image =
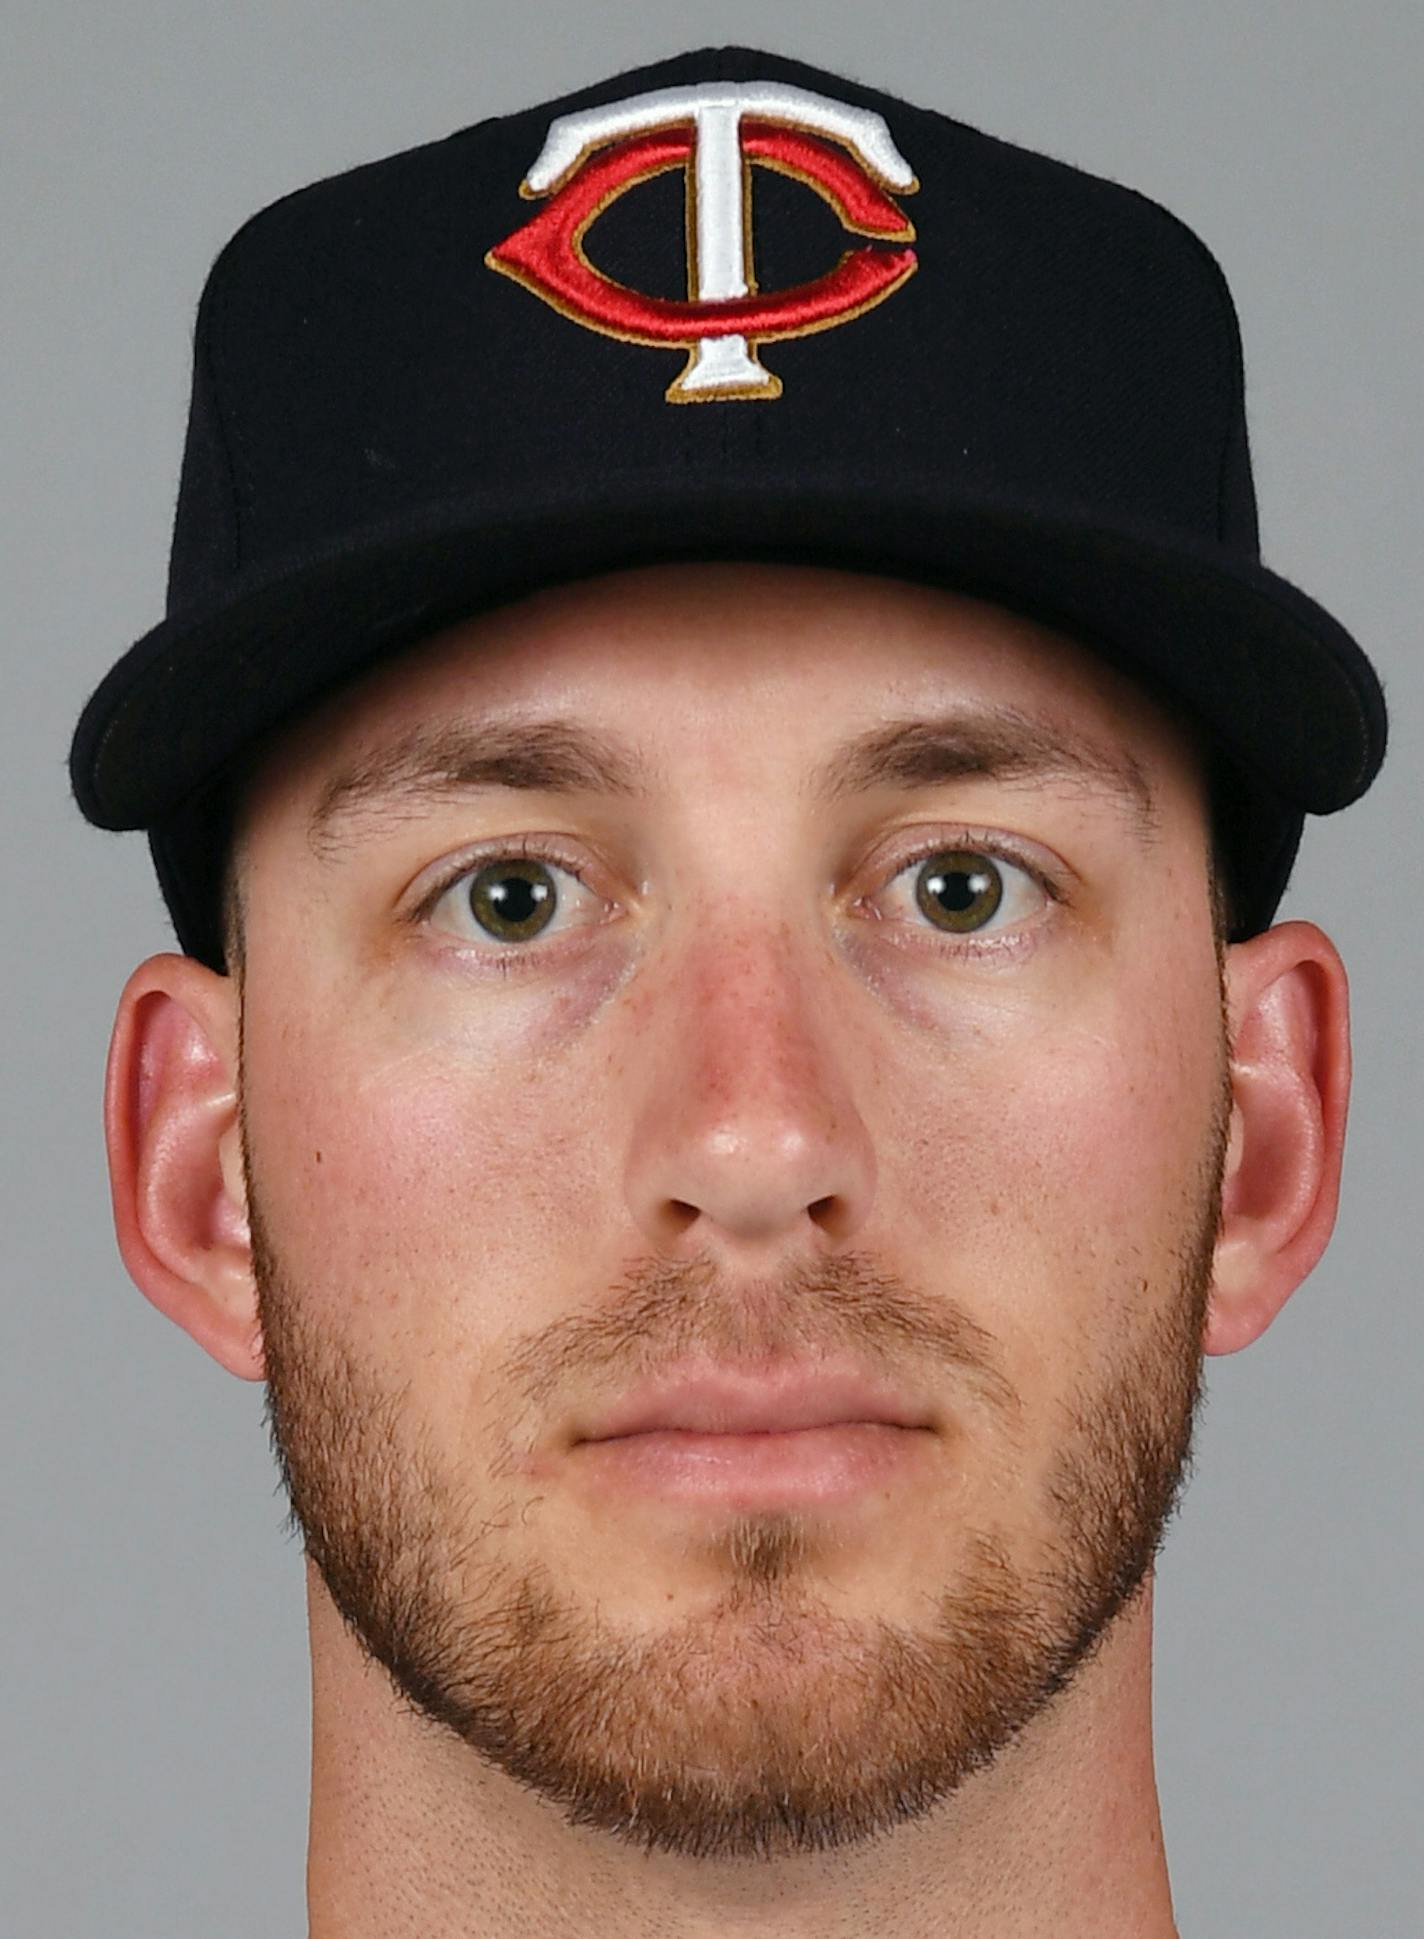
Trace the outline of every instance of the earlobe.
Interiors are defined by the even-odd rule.
[[[1226,968],[1232,1113],[1210,1308],[1202,1347],[1207,1354],[1233,1353],[1258,1338],[1322,1255],[1333,1228],[1338,1200],[1350,1077],[1348,986],[1343,964],[1329,940],[1314,924],[1290,921],[1229,949]]]
[[[128,1272],[148,1298],[229,1371],[251,1381],[264,1378],[242,1163],[238,1111],[237,991],[233,982],[186,956],[163,954],[149,959],[132,974],[120,1000],[109,1053],[105,1099],[105,1129],[117,1239]]]

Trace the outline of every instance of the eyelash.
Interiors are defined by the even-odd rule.
[[[425,923],[448,891],[463,878],[496,861],[511,859],[532,860],[551,864],[571,875],[594,896],[598,894],[577,862],[552,839],[522,837],[461,857],[432,884],[408,918],[413,926]],[[967,829],[957,829],[928,840],[900,858],[875,893],[881,893],[906,872],[938,854],[960,849],[1007,863],[1023,871],[1054,905],[1067,901],[1062,887],[1038,864],[1001,838],[984,836]],[[498,972],[511,973],[532,964],[543,953],[536,938],[523,948],[517,944],[494,945],[488,950],[460,939],[462,953],[476,955]],[[971,931],[958,940],[926,928],[923,933],[946,954],[983,953],[987,946],[1012,947],[1008,939],[995,931],[978,943]],[[869,899],[859,898],[856,907]]]

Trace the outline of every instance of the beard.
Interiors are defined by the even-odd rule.
[[[1110,1292],[1139,1318],[1125,1352],[1078,1383],[1058,1409],[1037,1500],[1024,1505],[1036,1545],[1030,1567],[1001,1528],[966,1526],[949,1579],[924,1583],[918,1622],[843,1613],[816,1590],[815,1566],[826,1545],[825,1524],[794,1511],[742,1512],[697,1520],[697,1553],[716,1564],[717,1600],[660,1623],[620,1626],[557,1565],[507,1539],[529,1502],[491,1491],[502,1469],[492,1462],[475,1492],[420,1429],[418,1397],[313,1319],[287,1275],[260,1205],[245,1113],[241,1130],[267,1386],[266,1417],[294,1532],[356,1645],[413,1713],[579,1825],[640,1849],[705,1859],[773,1859],[861,1844],[927,1814],[998,1759],[1073,1681],[1144,1587],[1192,1466],[1231,1096],[1223,1040],[1216,1106],[1172,1233],[1162,1236],[1158,1283],[1127,1275]],[[806,1345],[925,1339],[934,1302],[905,1303],[896,1283],[841,1255],[797,1280],[797,1310]],[[747,1344],[739,1308],[697,1267],[662,1267],[628,1283],[622,1339],[679,1350]],[[955,1339],[980,1341],[981,1373],[1009,1413],[1023,1405],[994,1365],[992,1338],[961,1318]],[[761,1311],[791,1310],[780,1286]]]

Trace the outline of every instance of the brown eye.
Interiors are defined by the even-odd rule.
[[[480,868],[456,885],[476,923],[498,941],[520,941],[534,937],[547,926],[557,907],[557,894],[549,869],[538,861],[526,859],[501,859]]]
[[[511,955],[535,957],[539,952],[516,949],[517,943],[554,942],[567,928],[586,929],[611,912],[572,863],[555,861],[552,855],[537,855],[522,845],[517,852],[491,856],[447,877],[443,887],[432,891],[417,914],[419,920],[467,943],[502,943]]]
[[[934,854],[921,864],[916,880],[916,899],[921,910],[939,928],[957,933],[973,932],[988,925],[1004,899],[1005,885],[1000,866],[991,858],[978,852],[951,850]]]

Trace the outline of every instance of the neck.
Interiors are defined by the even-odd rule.
[[[1075,1679],[990,1768],[975,1775],[933,1813],[866,1846],[750,1867],[623,1850],[599,1834],[569,1825],[546,1803],[482,1764],[467,1747],[399,1707],[386,1675],[363,1658],[309,1566],[309,1607],[313,1669],[313,1759],[308,1881],[309,1939],[378,1939],[409,1929],[428,1939],[545,1939],[574,1930],[616,1931],[624,1939],[861,1939],[866,1932],[892,1932],[903,1939],[1074,1939],[1176,1939],[1155,1780],[1151,1706],[1151,1576]]]

